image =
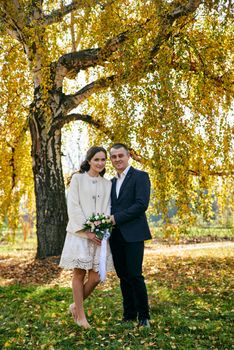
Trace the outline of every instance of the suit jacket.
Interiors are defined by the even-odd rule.
[[[114,216],[117,228],[120,230],[124,238],[128,242],[134,242],[147,240],[151,238],[151,236],[145,213],[149,205],[150,193],[150,182],[148,174],[146,172],[130,167],[130,168],[121,186],[118,199],[116,195],[116,178],[112,178],[111,203],[111,212]]]

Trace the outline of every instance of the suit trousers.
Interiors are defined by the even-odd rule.
[[[150,318],[149,313],[148,298],[147,291],[143,275],[142,274],[142,267],[144,252],[144,241],[136,242],[126,242],[123,237],[119,229],[115,228],[112,232],[110,239],[110,245],[113,257],[113,260],[116,272],[120,280],[120,284],[123,300],[123,317],[126,319],[134,319],[138,317],[139,320],[148,319]]]

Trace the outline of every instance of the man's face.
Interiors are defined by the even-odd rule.
[[[128,164],[130,156],[128,152],[122,147],[121,148],[115,149],[116,148],[111,148],[110,153],[110,157],[112,164],[118,173],[121,173],[128,167],[129,163]]]

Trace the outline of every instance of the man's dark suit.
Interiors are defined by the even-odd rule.
[[[111,204],[111,212],[114,216],[116,224],[112,232],[110,243],[115,267],[117,274],[120,279],[120,284],[123,297],[124,319],[129,320],[138,318],[140,320],[149,319],[149,312],[147,292],[142,271],[142,266],[144,251],[144,240],[149,240],[151,236],[145,213],[148,207],[150,195],[150,181],[147,173],[130,167],[130,168],[121,186],[118,199],[116,193],[116,177],[112,181]]]

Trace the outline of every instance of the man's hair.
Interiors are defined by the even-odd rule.
[[[112,145],[111,148],[112,150],[112,148],[116,149],[123,148],[129,153],[129,149],[128,149],[127,145],[120,143],[116,143]]]

